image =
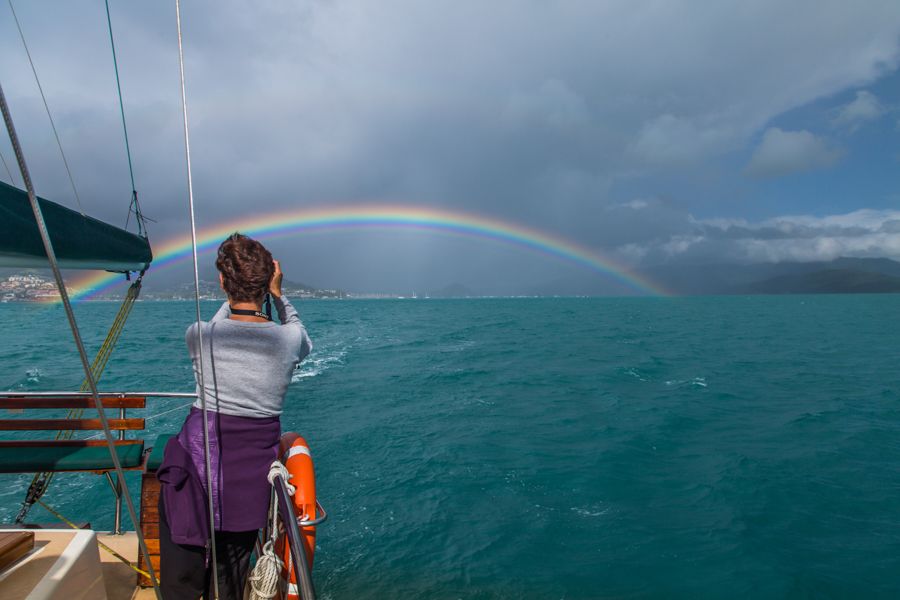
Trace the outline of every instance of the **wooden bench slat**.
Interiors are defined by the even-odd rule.
[[[70,430],[103,430],[101,419],[1,419],[0,424],[0,431]],[[117,430],[141,430],[145,427],[143,418],[129,418],[125,419],[108,419],[110,429]]]
[[[54,446],[75,448],[107,446],[106,440],[0,440],[0,448],[42,448]],[[143,440],[131,439],[127,440],[115,440],[113,445],[120,446],[142,444]]]
[[[93,398],[87,397],[8,397],[0,399],[0,409],[95,409],[95,404]],[[113,398],[101,397],[102,405],[106,408],[145,408],[147,400],[143,397],[135,397]]]

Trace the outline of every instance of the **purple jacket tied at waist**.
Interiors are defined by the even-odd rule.
[[[262,528],[266,522],[271,488],[266,478],[271,463],[276,460],[281,431],[279,417],[258,418],[235,416],[208,411],[213,505],[216,531],[248,531]],[[205,546],[209,536],[204,449],[203,415],[200,409],[193,406],[179,434],[168,441],[162,463],[157,472],[172,538],[175,543]]]

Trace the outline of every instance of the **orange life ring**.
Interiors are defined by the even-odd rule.
[[[316,499],[314,467],[308,444],[304,438],[293,432],[287,432],[281,438],[279,453],[284,464],[291,476],[289,483],[297,489],[292,498],[295,515],[302,520],[312,520],[316,518]],[[287,585],[286,599],[291,600],[299,598],[297,591],[297,582],[294,573],[289,543],[286,535],[282,535],[283,544],[279,544],[284,566],[281,577]],[[312,570],[315,547],[316,528],[312,526],[299,528],[304,542],[309,569]]]

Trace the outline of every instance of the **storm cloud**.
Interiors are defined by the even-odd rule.
[[[831,236],[822,221],[808,227],[826,237],[765,237],[792,218],[769,215],[752,225],[716,225],[711,219],[742,214],[741,199],[726,195],[698,200],[682,182],[774,177],[834,166],[843,152],[820,132],[772,125],[779,116],[825,98],[863,88],[896,71],[900,57],[900,14],[892,0],[853,6],[843,2],[667,3],[407,2],[188,3],[184,8],[186,72],[199,226],[293,208],[389,202],[466,211],[547,231],[640,266],[727,249],[751,261],[869,252],[897,256],[895,232],[869,230],[867,234]],[[16,6],[88,212],[116,223],[123,221],[130,193],[103,6],[53,2],[17,2]],[[186,233],[185,174],[173,9],[159,3],[111,3],[138,188],[156,240]],[[278,241],[274,245],[299,278],[323,285],[380,289],[499,281],[529,281],[549,275],[559,265],[496,244],[407,233],[345,232]],[[71,205],[71,195],[12,21],[0,18],[0,73],[41,194]],[[861,90],[832,120],[844,127],[878,117],[884,102]]]

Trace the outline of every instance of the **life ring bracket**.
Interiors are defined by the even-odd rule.
[[[299,527],[313,527],[317,526],[322,523],[327,519],[328,515],[324,508],[318,500],[316,500],[317,513],[321,515],[311,520],[304,520],[300,518],[297,519],[297,523]]]

